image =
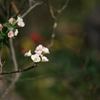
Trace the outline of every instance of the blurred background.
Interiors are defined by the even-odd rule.
[[[50,49],[50,54],[46,55],[49,59],[51,61],[44,63],[39,63],[39,66],[33,69],[26,72],[23,72],[19,79],[16,83],[14,90],[17,94],[19,96],[19,100],[100,100],[100,0],[69,0],[68,6],[67,7],[64,11],[60,13],[57,19],[57,23],[58,25],[55,31],[55,34],[54,43]],[[51,16],[48,7],[47,3],[45,1],[45,3],[35,8],[26,16],[25,15],[24,21],[26,25],[22,28],[19,28],[19,32],[18,36],[14,40],[14,44],[16,52],[17,60],[19,65],[19,69],[22,69],[28,66],[29,66],[32,61],[30,58],[24,57],[24,53],[31,49],[33,54],[36,46],[39,44],[46,46],[50,43],[52,33],[52,29],[54,21]],[[12,68],[11,58],[10,58],[5,46],[4,45],[2,57],[3,61],[6,61],[4,68],[4,70],[10,71]],[[62,7],[66,1],[67,0],[50,0],[52,5],[54,9],[58,9]],[[21,9],[21,5],[20,0],[15,0],[19,10]],[[5,76],[9,79],[12,75],[7,75]]]

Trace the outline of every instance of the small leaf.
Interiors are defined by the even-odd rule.
[[[12,27],[13,29],[14,25],[6,23],[4,24],[3,25],[3,26],[8,27]]]
[[[3,46],[3,43],[4,42],[0,41],[0,47]]]
[[[0,39],[4,39],[3,35],[4,34],[0,33]]]

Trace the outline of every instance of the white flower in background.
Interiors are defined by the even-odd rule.
[[[32,55],[31,52],[31,50],[30,50],[23,55],[27,57]]]
[[[31,56],[31,59],[35,62],[40,62],[41,60],[38,54],[35,54]]]
[[[3,27],[1,23],[0,25],[0,29],[1,31]]]
[[[23,19],[22,18],[18,16],[17,18],[18,22],[23,21]]]
[[[43,56],[40,58],[42,58],[42,62],[48,62],[49,61],[47,57]]]
[[[17,26],[24,27],[25,25],[25,23],[21,21],[17,23],[19,25]]]
[[[10,24],[14,25],[15,23],[15,19],[13,18],[11,18],[8,20]]]
[[[14,37],[14,32],[13,31],[9,31],[8,36],[10,38]]]
[[[15,31],[14,35],[17,36],[18,34],[18,29],[15,29]]]
[[[25,26],[25,23],[24,23],[22,18],[20,17],[17,18],[18,24],[17,22],[18,26],[23,27]]]

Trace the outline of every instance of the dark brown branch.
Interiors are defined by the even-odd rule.
[[[37,65],[36,62],[33,66],[25,68],[21,70],[20,69],[16,71],[4,72],[0,73],[0,75],[9,74],[19,73],[22,72],[27,71],[38,66]]]

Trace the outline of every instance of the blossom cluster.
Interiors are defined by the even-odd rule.
[[[30,50],[23,55],[27,57],[31,57],[31,59],[35,62],[48,62],[50,60],[45,56],[43,55],[45,54],[49,54],[50,53],[48,48],[45,47],[41,45],[38,45],[35,50],[35,54],[32,55],[31,50]]]
[[[3,38],[7,37],[11,38],[18,35],[18,29],[16,28],[20,27],[24,27],[25,25],[25,23],[24,23],[22,18],[18,16],[17,19],[13,18],[11,18],[8,20],[9,21],[3,24],[0,23],[0,39],[5,39]],[[3,32],[3,28],[6,27],[7,28],[6,32]]]

